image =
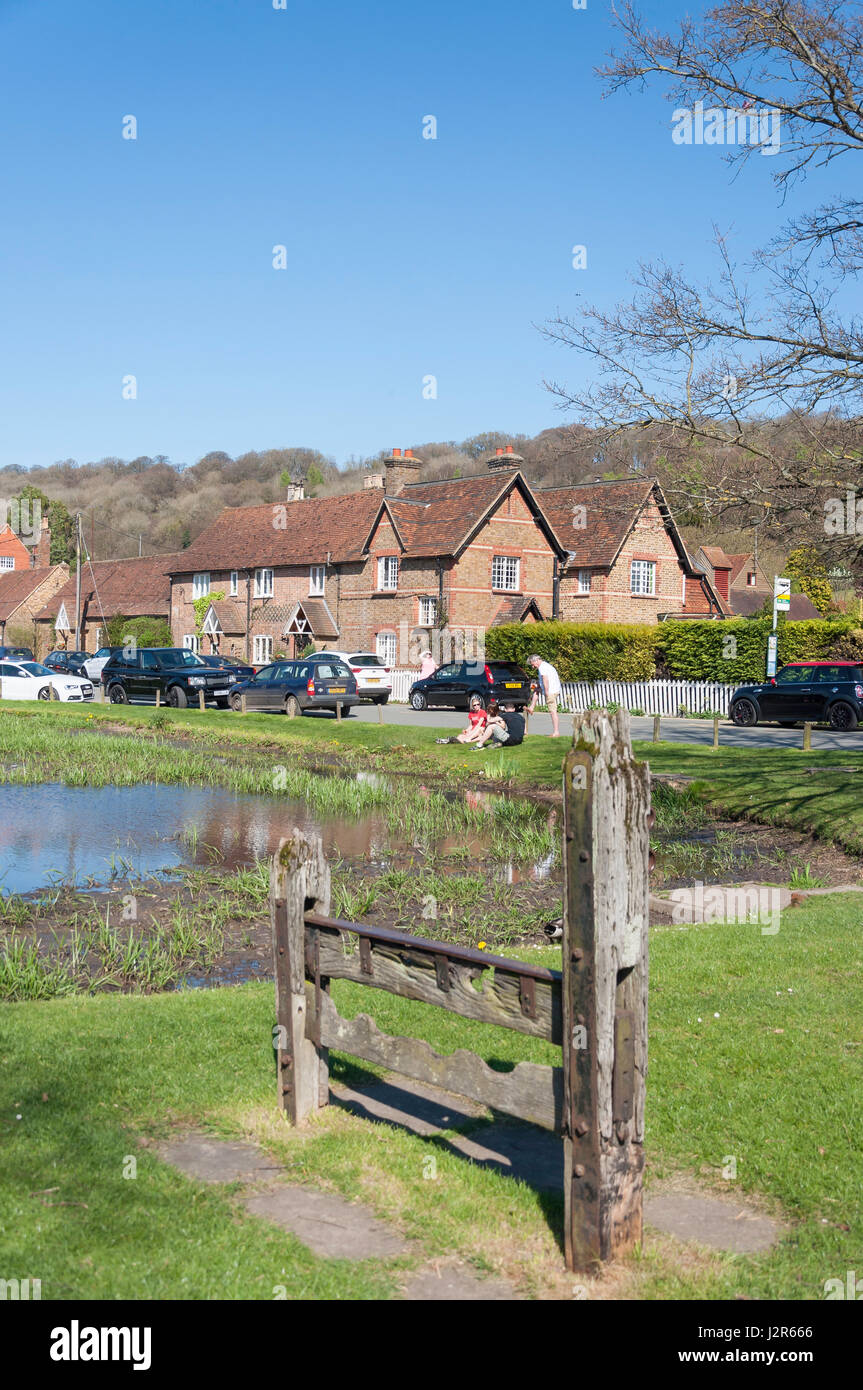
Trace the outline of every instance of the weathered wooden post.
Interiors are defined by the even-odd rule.
[[[247,699],[246,694],[244,691],[241,695],[241,699],[240,703],[241,707],[241,713],[245,715],[247,711]]]
[[[660,742],[660,732],[661,716],[655,715],[653,721],[653,736],[652,741],[656,743]]]
[[[640,1244],[642,1233],[642,1185],[645,1083],[646,1076],[649,889],[648,880],[650,785],[648,766],[632,759],[629,712],[620,709],[615,715],[590,710],[576,718],[572,748],[564,761],[564,916],[562,950],[563,980],[563,1127],[565,1158],[565,1252],[568,1269],[587,1270]]]
[[[330,913],[330,874],[319,837],[308,838],[296,828],[290,838],[282,839],[271,863],[270,900],[275,970],[276,1018],[275,1046],[278,1054],[280,1105],[293,1124],[302,1124],[312,1112],[328,1103],[328,1050],[305,1036],[306,1016],[310,1004],[319,1029],[322,1010],[320,999],[306,1000],[307,987],[314,997],[315,984],[306,985],[305,936],[305,912]],[[329,990],[329,980],[315,971],[321,992]]]
[[[383,723],[383,706],[380,700],[377,704],[378,723],[381,724]]]
[[[158,710],[160,708],[161,698],[161,692],[159,687],[157,686],[156,690],[155,701],[155,705]]]
[[[719,716],[714,714],[713,721],[713,741],[712,746],[714,750],[718,750],[719,746]]]
[[[811,751],[811,737],[813,725],[812,722],[806,721],[803,726],[803,738],[802,751]]]
[[[205,711],[206,706],[205,701],[205,695],[203,689],[199,691],[199,708],[202,712]]]
[[[341,712],[342,707],[340,701],[336,701],[336,716],[337,722],[341,722],[342,717]]]

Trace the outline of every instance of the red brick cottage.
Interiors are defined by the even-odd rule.
[[[420,461],[395,449],[382,475],[370,475],[362,492],[324,499],[298,498],[279,504],[227,510],[170,564],[172,628],[175,642],[244,655],[259,664],[281,650],[290,655],[311,642],[375,651],[393,664],[415,664],[422,647],[438,645],[442,629],[470,650],[475,637],[497,623],[553,615],[557,569],[566,555],[536,498],[518,469],[495,470],[478,477],[419,483]]]
[[[632,479],[539,490],[535,496],[568,553],[561,576],[559,614],[565,622],[650,623],[669,618],[723,616],[723,607],[710,580],[690,559],[658,482],[654,479]]]
[[[170,608],[170,584],[166,571],[175,556],[171,554],[116,560],[86,562],[82,565],[80,611],[81,649],[93,653],[104,643],[106,622],[120,615],[125,618],[150,617],[168,620]],[[75,637],[76,579],[74,573],[35,615],[42,654],[53,648],[74,648]]]

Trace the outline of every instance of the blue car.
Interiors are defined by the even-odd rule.
[[[232,689],[228,700],[233,710],[240,711],[245,697],[246,710],[282,712],[292,717],[310,710],[328,710],[335,713],[338,704],[344,709],[359,703],[356,680],[348,666],[337,658],[311,657],[274,662],[264,667],[248,680],[237,682]]]

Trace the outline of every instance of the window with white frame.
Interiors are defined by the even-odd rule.
[[[15,566],[14,556],[4,556],[0,555],[0,570],[14,570]]]
[[[235,570],[230,572],[229,587],[229,594],[231,597],[238,596],[238,571]]]
[[[656,592],[656,565],[655,561],[639,560],[631,560],[630,585],[632,594],[647,596],[654,596]]]
[[[578,571],[578,594],[589,594],[591,591],[591,570],[580,568]]]
[[[198,599],[207,596],[210,591],[210,572],[200,572],[194,574],[193,581],[193,599]]]
[[[377,635],[376,644],[376,654],[385,665],[391,667],[396,664],[397,654],[397,638],[394,632],[382,632]]]
[[[254,582],[254,597],[259,598],[273,597],[273,572],[272,568],[255,569]]]
[[[757,574],[754,572],[747,572],[747,586],[751,587],[755,587],[757,583]]]
[[[309,590],[309,596],[324,596],[325,592],[325,578],[326,570],[324,565],[310,567]]]
[[[94,631],[95,650],[99,650],[103,643],[103,630],[101,626],[97,626]]]
[[[492,586],[493,590],[517,591],[519,587],[519,575],[520,563],[518,558],[510,556],[494,556],[492,563]]]
[[[424,627],[434,627],[436,620],[436,614],[437,602],[435,598],[423,596],[419,598],[419,626]]]
[[[396,591],[398,582],[398,556],[380,556],[378,560],[378,590]]]
[[[257,665],[266,664],[271,660],[273,652],[273,637],[269,635],[256,635],[253,639],[253,662]]]
[[[200,644],[199,637],[195,634],[186,634],[183,638],[183,647],[198,653]]]

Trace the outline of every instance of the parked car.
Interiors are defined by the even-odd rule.
[[[800,721],[827,722],[838,731],[854,731],[863,717],[863,663],[852,661],[808,661],[789,663],[764,682],[741,686],[732,695],[729,710],[731,720],[739,727],[751,727],[761,722],[777,722],[784,727],[791,727]]]
[[[514,663],[495,661],[486,662],[451,662],[441,666],[427,678],[415,681],[409,689],[409,702],[416,711],[430,707],[447,707],[457,709],[467,709],[471,695],[479,695],[485,707],[493,700],[520,708],[528,704],[531,696],[531,679],[525,671]]]
[[[92,683],[74,675],[57,672],[40,663],[32,661],[16,662],[0,659],[0,680],[3,698],[18,700],[34,699],[51,700],[52,686],[58,699],[64,701],[91,702],[95,694]]]
[[[85,651],[72,651],[58,650],[48,654],[41,663],[53,671],[78,675],[87,675],[82,671],[88,655]]]
[[[184,648],[141,648],[132,653],[121,649],[110,656],[101,671],[101,681],[110,701],[114,703],[142,702],[155,703],[157,689],[161,700],[177,708],[184,708],[192,701],[197,703],[202,690],[206,701],[227,709],[228,697],[233,685],[225,671],[212,668],[191,650]]]
[[[9,659],[15,661],[33,661],[35,658],[32,650],[28,647],[0,646],[0,660]]]
[[[345,708],[358,704],[357,682],[347,665],[338,659],[315,654],[311,657],[272,663],[258,671],[251,679],[236,684],[231,691],[230,703],[235,712],[241,709],[244,694],[247,709],[280,711],[292,716],[311,710],[322,709],[335,711],[338,704]]]
[[[82,673],[88,678],[95,682],[100,680],[101,673],[107,661],[112,654],[122,651],[122,647],[116,646],[103,646],[93,654],[87,657],[82,666]]]
[[[230,657],[223,657],[217,654],[199,654],[203,662],[213,668],[226,672],[231,678],[232,683],[239,679],[248,679],[254,676],[256,669],[253,665]]]
[[[377,704],[386,704],[392,692],[392,680],[391,669],[375,653],[338,651],[327,649],[314,655],[339,659],[349,667],[356,680],[358,694],[361,700],[368,699]]]

